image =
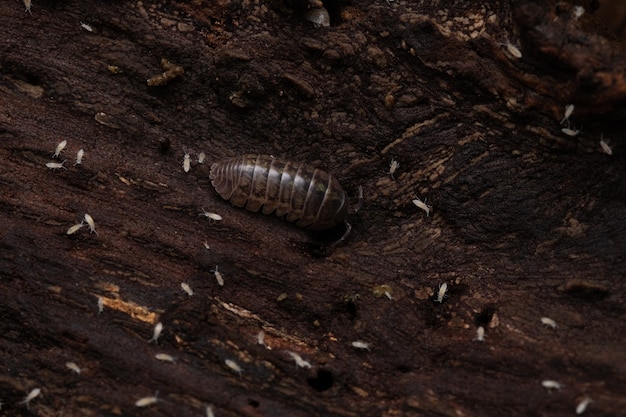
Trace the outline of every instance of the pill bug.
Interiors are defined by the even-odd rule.
[[[329,229],[344,222],[349,230],[349,224],[345,221],[348,213],[349,199],[336,178],[327,172],[305,164],[285,160],[266,155],[247,154],[215,163],[211,166],[210,175],[213,185],[220,196],[229,201],[235,206],[244,208],[255,213],[261,209],[264,214],[274,213],[279,217],[283,217],[290,222],[296,222],[297,226],[314,230]]]

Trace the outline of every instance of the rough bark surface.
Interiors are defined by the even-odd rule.
[[[577,403],[588,395],[595,416],[617,416],[626,409],[625,294],[626,257],[625,60],[621,46],[612,41],[590,10],[578,19],[575,8],[566,2],[326,1],[332,26],[316,28],[302,16],[317,1],[119,1],[97,2],[35,1],[29,14],[18,1],[1,1],[0,78],[0,414],[11,416],[203,415],[209,403],[217,416],[572,416]],[[208,175],[211,162],[241,153],[263,153],[309,163],[334,173],[351,196],[364,187],[364,207],[350,218],[354,231],[345,243],[331,250],[326,247],[342,230],[312,234],[276,218],[231,207],[211,187]],[[145,81],[164,72],[162,58],[184,68],[184,73],[156,87]],[[84,227],[71,236],[65,232],[87,213],[95,219],[97,234]],[[158,403],[137,409],[135,401],[158,392]],[[434,208],[428,216],[411,202],[418,195]],[[548,393],[540,382],[557,379],[564,388]],[[288,352],[298,352],[312,367],[298,367]],[[223,216],[217,223],[199,215],[203,208]],[[559,123],[567,104],[576,104],[569,122]],[[59,160],[50,157],[61,140],[68,140]],[[148,342],[158,321],[164,328],[156,343]],[[177,359],[172,364],[155,359],[155,353],[168,353]],[[52,172],[45,164],[65,159],[65,168]],[[20,403],[34,387],[42,392],[28,404]],[[434,301],[441,283],[449,286],[445,299]],[[182,170],[185,151],[192,157],[190,173]],[[401,164],[393,179],[388,170],[392,158]],[[541,325],[542,316],[556,320],[555,330]],[[218,266],[226,284],[219,286],[212,271]],[[78,149],[86,151],[81,165],[72,165]],[[478,326],[486,328],[484,342],[474,340]],[[602,153],[601,138],[612,147],[613,155]],[[65,366],[71,360],[83,370],[78,375]],[[565,135],[561,128],[583,129],[577,136]],[[240,375],[224,363],[228,359],[242,367]],[[370,350],[352,347],[353,341],[369,342]],[[195,295],[183,293],[180,283],[189,283]],[[196,161],[201,150],[208,156],[204,165]],[[263,330],[265,346],[256,342]]]

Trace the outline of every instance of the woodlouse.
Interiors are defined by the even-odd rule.
[[[297,226],[317,230],[329,229],[344,222],[349,232],[350,226],[346,221],[349,204],[349,199],[336,178],[327,172],[305,164],[285,160],[266,155],[247,154],[212,164],[210,177],[216,190],[222,197],[238,207],[244,207],[250,211],[257,212],[262,208],[263,215],[275,212],[278,217],[283,217],[290,222],[296,222]]]

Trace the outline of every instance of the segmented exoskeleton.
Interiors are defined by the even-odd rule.
[[[284,216],[287,221],[296,222],[297,226],[317,230],[328,229],[345,222],[348,212],[349,200],[338,181],[329,173],[305,164],[285,160],[266,155],[247,154],[215,163],[211,166],[210,175],[213,185],[219,194],[234,205],[255,212],[261,209],[264,214],[276,213],[279,218]]]

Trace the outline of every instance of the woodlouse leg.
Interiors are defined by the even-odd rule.
[[[329,247],[329,248],[333,248],[340,244],[341,243],[350,235],[352,228],[351,224],[346,220],[344,220],[344,223],[346,230],[342,236],[336,241],[332,243]]]
[[[363,187],[361,186],[359,186],[358,191],[358,201],[356,206],[352,214],[356,214],[362,207],[363,201]]]

